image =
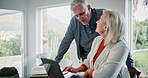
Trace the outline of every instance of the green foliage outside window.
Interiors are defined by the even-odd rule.
[[[65,29],[60,29],[58,30],[49,30],[48,33],[48,39],[49,43],[48,41],[49,48],[49,52],[51,53],[51,59],[54,59],[57,54],[58,49],[61,42],[63,38],[65,33]],[[64,59],[70,59],[70,52],[69,51],[64,55]]]
[[[134,36],[133,41],[133,50],[143,49],[147,49],[148,47],[148,19],[143,20],[145,21],[140,21],[134,20],[133,23],[134,28],[133,26],[134,29],[133,30],[133,38]]]
[[[143,76],[148,76],[148,58],[147,60],[148,56],[148,51],[142,51],[143,50],[141,49],[148,49],[148,19],[146,19],[143,21],[133,20],[133,52],[134,50],[133,57],[135,66],[141,71]],[[141,51],[137,51],[140,50],[142,50]]]
[[[147,56],[148,58],[148,52],[146,51],[139,51],[134,53],[133,52],[133,57],[135,66],[140,70],[143,74],[144,75],[148,76],[148,61]]]
[[[0,40],[0,56],[7,56],[20,55],[21,54],[20,50],[21,42],[21,38],[20,34],[17,34],[15,37],[8,40]]]

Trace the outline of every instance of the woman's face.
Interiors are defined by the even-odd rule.
[[[107,30],[106,26],[107,28],[104,18],[106,18],[106,14],[104,12],[100,19],[96,22],[97,24],[96,32],[98,32],[103,38],[106,37],[106,31]]]

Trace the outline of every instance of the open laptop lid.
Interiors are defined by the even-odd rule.
[[[43,63],[47,73],[50,78],[64,78],[64,77],[60,69],[60,68],[59,64],[55,61],[51,59],[43,58],[41,58],[42,63]]]

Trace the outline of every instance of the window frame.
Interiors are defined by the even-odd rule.
[[[20,18],[22,19],[20,21],[21,22],[21,27],[20,27],[20,35],[21,35],[21,39],[20,40],[21,40],[21,45],[19,49],[19,50],[21,54],[19,55],[22,58],[20,59],[21,61],[20,61],[21,66],[20,66],[21,69],[20,69],[21,71],[18,70],[19,74],[20,77],[23,77],[24,74],[24,58],[23,57],[24,57],[24,49],[23,49],[24,43],[26,42],[24,41],[25,39],[24,39],[24,36],[25,34],[24,34],[24,12],[23,11],[11,10],[10,9],[3,9],[6,10],[7,12],[4,13],[2,14],[0,14],[0,17],[2,15],[16,14],[16,13],[20,13],[20,15],[21,17]],[[9,12],[9,11],[12,11],[12,12]],[[8,10],[8,11],[7,10]],[[18,66],[19,67],[19,66]],[[21,73],[21,74],[20,73]]]

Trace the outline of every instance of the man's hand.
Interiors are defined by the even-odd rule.
[[[135,73],[137,76],[137,78],[139,78],[141,73],[140,71],[135,68],[129,70],[130,76],[132,78],[134,78]]]

